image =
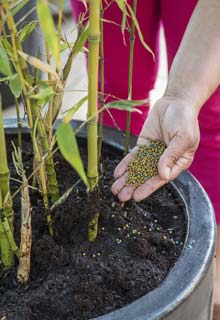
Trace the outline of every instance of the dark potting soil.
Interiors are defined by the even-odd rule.
[[[79,183],[64,204],[56,209],[53,213],[54,229],[54,239],[49,236],[42,199],[38,194],[31,193],[32,213],[32,228],[33,232],[30,279],[27,285],[19,286],[16,279],[16,268],[5,273],[0,269],[0,319],[15,320],[24,320],[29,319],[38,320],[89,319],[102,315],[119,308],[135,300],[160,285],[176,261],[181,252],[184,242],[186,225],[183,205],[179,202],[178,198],[169,186],[164,187],[142,202],[138,203],[131,201],[123,205],[111,194],[111,186],[113,182],[113,171],[122,156],[114,151],[105,148],[103,164],[103,174],[100,187],[100,219],[98,237],[94,243],[87,242],[88,201],[84,185]],[[57,154],[56,159],[56,169],[61,195],[77,181],[78,177],[71,167]],[[20,220],[20,200],[17,196],[14,200],[15,222],[15,231],[17,243],[19,243]],[[23,160],[26,168],[29,172],[32,165],[32,152],[31,145],[25,141]],[[10,162],[11,177],[16,177],[16,173],[12,163]],[[16,189],[18,185],[13,180],[11,184],[12,194]]]

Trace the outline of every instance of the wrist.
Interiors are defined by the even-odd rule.
[[[179,102],[187,107],[189,107],[194,110],[198,114],[206,99],[204,95],[204,92],[200,92],[199,89],[190,82],[190,78],[187,82],[180,79],[171,79],[168,83],[166,89],[164,93],[164,97],[168,98],[174,101],[178,101]]]

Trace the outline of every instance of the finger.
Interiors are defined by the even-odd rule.
[[[121,202],[125,202],[131,199],[133,195],[134,190],[132,186],[128,185],[125,185],[123,189],[119,192],[118,197]]]
[[[133,194],[133,199],[136,201],[140,201],[146,198],[155,191],[167,183],[167,180],[160,179],[162,178],[158,175],[149,179],[142,185],[135,190]]]
[[[137,145],[135,148],[133,148],[131,152],[123,158],[121,162],[119,163],[115,169],[114,174],[115,179],[116,179],[123,175],[125,172],[130,161],[135,158],[135,156],[138,150],[138,149]]]
[[[187,151],[188,147],[184,140],[177,138],[173,140],[164,152],[161,157],[158,164],[158,168],[159,176],[160,176],[162,180],[171,180],[171,172],[173,168],[183,156],[186,151]],[[179,162],[178,167],[180,164]]]
[[[127,173],[125,173],[125,174],[117,179],[113,184],[111,188],[113,194],[116,195],[120,192],[123,187],[125,186],[127,178]]]
[[[173,167],[170,172],[170,180],[172,180],[176,178],[179,174],[189,168],[193,160],[193,156],[191,157],[184,157],[184,156],[180,158]]]

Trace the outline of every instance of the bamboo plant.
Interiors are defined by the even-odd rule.
[[[131,23],[130,34],[130,45],[129,58],[128,77],[128,100],[132,100],[132,90],[133,66],[134,54],[135,34],[135,23],[133,19]],[[127,154],[129,150],[130,136],[131,115],[131,113],[129,112],[127,112],[126,126],[125,145],[125,154]],[[137,0],[133,0],[133,12],[135,16],[136,14],[137,4]]]
[[[97,235],[98,227],[99,210],[98,205],[99,207],[98,200],[99,202],[98,193],[98,152],[97,141],[98,137],[97,130],[98,125],[97,113],[98,91],[98,75],[99,53],[100,29],[100,0],[90,0],[89,23],[89,33],[88,40],[89,46],[88,69],[88,113],[87,115],[89,119],[87,126],[88,134],[88,164],[87,173],[89,185],[89,193],[90,201],[95,203],[95,205],[90,205],[91,215],[90,219],[89,224],[88,236],[90,241],[94,241]]]
[[[54,160],[54,154],[58,146],[63,157],[70,163],[86,186],[88,193],[88,240],[94,242],[98,234],[99,206],[99,172],[98,167],[100,159],[103,133],[102,112],[107,109],[114,108],[126,110],[130,112],[135,111],[134,107],[140,104],[140,101],[132,101],[133,38],[135,27],[143,44],[147,48],[142,35],[135,15],[137,0],[133,2],[133,10],[125,0],[114,0],[122,11],[123,15],[122,28],[122,34],[125,28],[126,20],[130,16],[132,23],[131,30],[130,61],[128,89],[128,100],[114,100],[105,105],[104,80],[104,35],[103,31],[104,11],[101,0],[89,0],[89,22],[83,23],[85,16],[82,14],[77,40],[73,43],[69,43],[62,35],[62,14],[63,0],[59,0],[58,24],[56,28],[47,0],[37,0],[37,7],[38,21],[32,21],[24,25],[20,25],[20,21],[15,21],[15,16],[27,2],[26,0],[3,0],[0,5],[0,80],[8,84],[15,99],[18,128],[18,147],[14,147],[13,159],[18,176],[22,179],[16,194],[20,191],[21,203],[21,241],[18,247],[14,239],[14,216],[12,198],[10,191],[10,174],[8,169],[1,103],[0,99],[0,241],[1,261],[5,269],[11,268],[14,264],[14,254],[19,258],[19,264],[17,277],[19,282],[24,283],[28,281],[30,269],[31,239],[31,204],[29,194],[30,183],[33,176],[37,184],[35,189],[39,190],[44,203],[49,232],[53,237],[53,227],[52,218],[53,210],[64,202],[71,193],[79,181],[72,186],[60,197]],[[54,133],[54,124],[61,110],[65,87],[74,59],[83,49],[88,39],[88,84],[88,93],[73,106],[63,114],[63,120]],[[19,98],[27,114],[27,122],[33,147],[34,162],[31,175],[27,178],[22,160],[22,125]],[[35,58],[26,53],[23,48],[23,41],[28,38],[33,30],[39,26],[43,32],[46,57],[45,61],[40,52]],[[88,156],[87,175],[84,169],[76,139],[77,132],[87,123]],[[70,122],[75,113],[88,100],[88,107],[87,120],[81,124],[74,133]],[[69,56],[62,67],[60,57],[63,50],[69,50]],[[101,85],[99,94],[98,90],[98,81],[99,65]],[[129,118],[128,116],[127,145],[129,144]],[[100,112],[100,126],[98,131],[98,116]],[[100,110],[98,110],[98,97],[100,101]],[[40,73],[46,76],[42,79]],[[47,105],[47,112],[43,111]]]

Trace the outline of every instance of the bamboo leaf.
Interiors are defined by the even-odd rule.
[[[52,87],[46,84],[41,82],[40,85],[39,92],[35,94],[30,96],[31,99],[38,100],[38,103],[42,105],[46,104],[49,101],[50,97],[54,95],[55,93],[55,92]]]
[[[37,11],[40,23],[40,25],[44,33],[45,39],[55,61],[57,67],[59,70],[60,64],[60,57],[59,50],[58,39],[53,19],[48,5],[48,1],[44,0],[38,0],[37,3]]]
[[[119,8],[120,8],[123,13],[126,13],[126,8],[125,4],[126,0],[115,0]]]
[[[127,17],[126,12],[123,12],[121,26],[121,30],[123,35],[124,35],[126,23],[127,19],[126,20]]]
[[[51,68],[51,66],[43,62],[39,59],[22,52],[18,50],[19,55],[23,57],[28,63],[32,65],[36,68],[44,72],[49,73],[57,80],[57,83],[61,89],[63,87],[58,74]]]
[[[11,91],[16,98],[19,98],[21,94],[22,90],[22,86],[17,73],[16,73],[10,77],[9,86]]]
[[[121,31],[124,39],[124,34],[126,23],[128,13],[126,7],[126,1],[124,0],[115,0],[118,6],[122,12],[122,18],[121,27]],[[124,41],[125,43],[125,38]]]
[[[13,16],[19,12],[28,2],[30,0],[21,0],[23,1],[18,1],[14,4],[11,6],[11,8]]]
[[[61,123],[58,127],[56,133],[56,134],[58,145],[62,154],[64,158],[76,171],[82,179],[86,186],[88,187],[88,183],[86,174],[85,173],[82,161],[80,155],[75,135],[70,125],[71,124]]]
[[[79,101],[71,108],[65,112],[63,113],[66,113],[65,117],[63,118],[63,122],[65,123],[69,123],[72,119],[73,116],[80,108],[88,99],[88,95],[84,97]]]
[[[139,38],[142,44],[147,51],[151,53],[154,59],[155,59],[155,56],[153,52],[150,47],[149,47],[145,41],[142,33],[140,27],[139,23],[133,10],[130,5],[126,1],[126,5],[133,21],[137,30]]]
[[[71,51],[67,61],[63,69],[63,77],[64,81],[66,80],[70,71],[72,63],[73,58],[82,50],[88,37],[89,31],[89,24],[87,23],[83,28],[77,38]]]
[[[19,31],[18,36],[20,42],[22,42],[30,35],[33,30],[37,27],[38,23],[37,21],[31,21],[31,22],[27,24]]]
[[[112,108],[120,110],[125,110],[131,112],[137,112],[141,114],[142,114],[141,110],[135,108],[136,106],[140,106],[141,105],[146,104],[147,101],[145,100],[114,100],[116,101],[112,101],[105,105],[104,109],[111,108]]]
[[[5,75],[8,76],[9,76],[11,72],[10,67],[9,59],[8,58],[7,53],[3,45],[0,42],[0,72]]]
[[[8,56],[13,57],[13,49],[11,45],[7,39],[6,38],[2,38],[1,41],[5,48],[7,52]]]
[[[50,213],[51,212],[58,206],[59,206],[64,203],[69,196],[77,185],[81,182],[81,179],[79,179],[75,184],[62,194],[58,200],[54,203],[50,209]]]
[[[60,53],[62,53],[67,49],[72,48],[74,44],[73,42],[67,43],[69,42],[64,42],[60,47]]]
[[[4,82],[10,79],[10,77],[8,76],[4,77],[2,77],[0,78],[0,82]]]

